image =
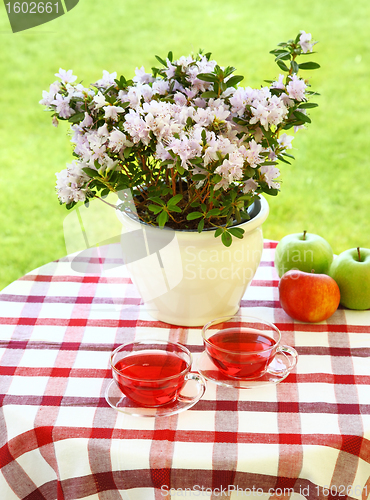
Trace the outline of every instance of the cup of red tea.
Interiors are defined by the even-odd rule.
[[[170,403],[176,400],[186,404],[191,404],[195,399],[199,399],[199,392],[203,395],[205,388],[205,381],[201,375],[191,372],[192,358],[190,351],[181,344],[157,340],[142,340],[121,345],[112,352],[110,360],[113,377],[121,392],[138,405],[146,407],[159,407]],[[189,381],[198,384],[196,397],[186,395],[183,391]]]
[[[219,370],[228,377],[236,379],[257,379],[268,373],[281,376],[282,372],[275,370],[270,366],[276,356],[286,356],[290,357],[289,371],[297,364],[298,355],[295,349],[289,346],[281,345],[281,334],[278,328],[273,324],[255,317],[240,316],[221,317],[206,324],[202,330],[203,342],[208,355]]]

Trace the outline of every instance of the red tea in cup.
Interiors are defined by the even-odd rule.
[[[188,379],[195,379],[198,383],[201,377],[197,374],[190,373],[192,359],[189,351],[183,345],[162,341],[140,341],[120,346],[112,353],[111,362],[113,377],[121,392],[139,405],[149,407],[156,407],[164,405],[178,399],[185,402],[190,402],[195,398],[188,398],[181,394],[181,390]]]
[[[220,318],[210,322],[203,328],[202,332],[205,348],[208,355],[219,370],[228,377],[239,379],[256,379],[267,373],[278,374],[268,367],[277,354],[282,352],[294,357],[293,367],[296,363],[297,353],[292,347],[280,345],[281,334],[276,326],[268,322],[252,317],[235,316],[231,318]]]
[[[208,338],[208,353],[211,357],[213,361],[227,376],[241,378],[255,378],[259,377],[265,372],[266,366],[270,363],[275,351],[274,348],[276,341],[270,337],[252,329],[240,329],[228,328],[213,335]]]

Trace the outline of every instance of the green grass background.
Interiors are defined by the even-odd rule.
[[[54,189],[56,172],[62,170],[71,159],[71,147],[66,128],[53,128],[49,115],[38,102],[60,68],[71,69],[87,85],[101,77],[103,69],[132,77],[135,67],[144,65],[148,71],[156,62],[154,55],[166,55],[170,49],[178,57],[202,48],[210,52],[220,65],[234,65],[245,78],[241,85],[259,86],[264,80],[276,77],[279,72],[269,51],[279,43],[295,36],[300,29],[311,33],[318,42],[314,59],[322,65],[320,70],[306,73],[311,79],[312,87],[320,93],[319,107],[311,111],[312,124],[307,130],[299,133],[294,142],[295,163],[282,166],[282,192],[275,198],[270,198],[270,215],[264,226],[264,237],[277,240],[289,233],[306,230],[326,237],[336,253],[355,246],[370,247],[370,167],[369,163],[370,99],[370,40],[369,36],[370,4],[369,0],[263,0],[108,0],[80,0],[77,6],[67,14],[45,25],[13,34],[4,8],[0,6],[0,262],[0,289],[32,269],[66,254],[63,232],[63,221],[68,211],[58,204]]]

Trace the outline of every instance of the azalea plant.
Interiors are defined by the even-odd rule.
[[[280,189],[280,162],[290,163],[293,136],[286,132],[304,128],[311,120],[307,111],[318,104],[309,101],[314,94],[307,80],[298,75],[303,70],[317,69],[320,65],[311,61],[298,62],[298,58],[311,54],[314,43],[310,34],[301,31],[296,38],[280,44],[272,53],[281,73],[278,77],[257,89],[238,86],[244,77],[235,75],[235,67],[220,67],[208,52],[174,59],[171,51],[165,58],[156,57],[161,66],[147,73],[142,66],[131,80],[103,71],[103,77],[88,88],[83,86],[71,72],[60,69],[56,76],[61,79],[51,84],[49,91],[44,91],[40,103],[52,111],[52,123],[57,126],[60,119],[71,123],[72,140],[74,144],[73,161],[57,175],[56,189],[60,202],[70,209],[78,202],[86,202],[98,196],[104,202],[110,192],[119,193],[127,189],[131,190],[137,213],[141,221],[149,224],[176,229],[194,229],[215,228],[215,236],[221,236],[223,243],[229,247],[233,237],[242,238],[244,230],[236,225],[249,218],[248,209],[260,194],[276,195]]]

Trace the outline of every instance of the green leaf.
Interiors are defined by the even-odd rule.
[[[163,210],[164,209],[160,206],[151,204],[147,208],[155,214],[157,214]]]
[[[207,213],[206,216],[209,217],[216,216],[220,214],[221,210],[217,208],[212,208],[214,209],[210,209]]]
[[[203,231],[204,225],[204,219],[201,219],[198,224],[197,229],[198,233],[201,233]]]
[[[251,195],[249,194],[244,194],[246,195],[242,195],[238,197],[238,201],[251,201]]]
[[[202,98],[214,98],[218,97],[218,94],[216,92],[212,91],[205,91],[207,92],[203,92],[201,95]]]
[[[250,220],[250,215],[244,210],[240,210],[240,214],[244,221],[245,220]]]
[[[203,144],[204,145],[206,145],[207,141],[206,131],[203,127],[202,133],[201,131],[201,136]]]
[[[211,73],[199,73],[197,76],[197,78],[203,81],[212,82],[216,82],[217,80],[217,76]]]
[[[299,108],[305,108],[305,109],[318,107],[318,104],[314,103],[305,102],[301,104],[300,103]]]
[[[206,175],[202,174],[196,174],[191,177],[191,180],[196,182],[204,180],[206,177]]]
[[[217,237],[221,235],[223,233],[224,229],[220,227],[216,229],[214,236]]]
[[[230,233],[234,236],[240,239],[244,238],[243,237],[244,231],[245,233],[244,229],[236,227],[231,227],[233,228],[229,228],[228,231]]]
[[[276,161],[265,161],[265,162],[258,164],[261,166],[272,166],[276,165]]]
[[[169,51],[168,56],[167,56],[170,62],[174,61],[173,60],[173,55],[172,51]]]
[[[275,60],[276,62],[281,59],[285,60],[289,60],[291,55],[289,51],[280,50],[275,52],[275,53],[278,52],[278,54]]]
[[[285,49],[275,49],[268,52],[271,54],[276,54],[285,53],[288,51]],[[286,48],[287,44],[286,43],[282,44],[278,44],[282,46],[283,44]]]
[[[306,123],[311,123],[311,119],[306,115],[305,114],[300,112],[297,110],[293,112],[294,116],[301,121],[305,122]]]
[[[268,130],[265,130],[264,127],[261,127],[261,130],[263,134],[269,143],[272,141],[272,132]]]
[[[79,113],[77,113],[71,116],[68,120],[68,122],[73,123],[77,123],[83,120],[85,115],[85,113],[83,112]]]
[[[289,68],[286,65],[282,60],[278,60],[277,63],[277,64],[281,70],[286,71],[284,72],[289,72]]]
[[[236,75],[232,77],[226,82],[227,87],[230,87],[235,86],[245,78],[242,76]]]
[[[193,158],[189,160],[191,164],[197,165],[203,162],[204,161],[202,157],[197,157]]]
[[[184,196],[180,193],[176,195],[169,199],[168,203],[167,201],[167,206],[176,205],[183,197]]]
[[[88,167],[85,167],[81,169],[90,177],[95,178],[99,178],[100,176],[100,174],[95,170]]]
[[[195,211],[196,212],[192,212],[187,215],[187,220],[194,220],[198,218],[203,217],[203,214],[201,212]]]
[[[282,155],[278,155],[278,159],[283,162],[290,165],[291,163],[285,159]]]
[[[155,196],[154,197],[150,197],[149,199],[154,202],[157,203],[162,206],[166,206],[165,205],[164,201],[159,197]]]
[[[244,168],[244,175],[251,178],[253,177],[255,173],[255,169],[253,167],[247,166],[245,167]]]
[[[115,103],[115,96],[113,96],[105,95],[105,99],[109,104],[114,105]]]
[[[279,190],[274,188],[270,188],[266,187],[267,188],[262,188],[263,192],[271,196],[277,196],[279,192]]]
[[[157,220],[159,226],[162,227],[165,225],[168,220],[169,217],[167,212],[166,211],[162,211],[159,216],[158,216],[156,220]]]
[[[182,211],[182,209],[176,205],[169,205],[168,208],[169,211],[174,212],[181,213]]]
[[[177,163],[176,164],[176,168],[180,175],[183,175],[185,171],[185,170],[181,165],[179,162]]]
[[[165,61],[160,57],[156,55],[157,56],[155,56],[158,61],[163,65],[166,67],[167,65],[166,61]]]
[[[232,73],[237,69],[231,66],[228,66],[224,71],[224,78],[226,78],[232,74]]]
[[[116,83],[119,89],[123,90],[124,89],[128,86],[132,84],[132,80],[126,81],[125,77],[122,75],[121,75],[119,80],[117,79],[114,80]]]
[[[78,202],[73,201],[67,204],[66,205],[67,210],[71,210],[77,203]]]
[[[314,62],[303,62],[305,63],[300,63],[299,66],[300,69],[309,70],[317,69],[321,67],[320,66],[318,63]]]
[[[125,148],[123,153],[126,160],[129,156],[130,156],[132,149],[131,147],[126,147],[128,148]]]
[[[298,73],[299,69],[299,64],[298,66],[297,62],[292,60],[290,66],[291,64],[291,67],[294,73]]]
[[[227,247],[229,247],[230,246],[232,242],[232,238],[231,234],[227,231],[224,231],[221,236],[222,243]]]

